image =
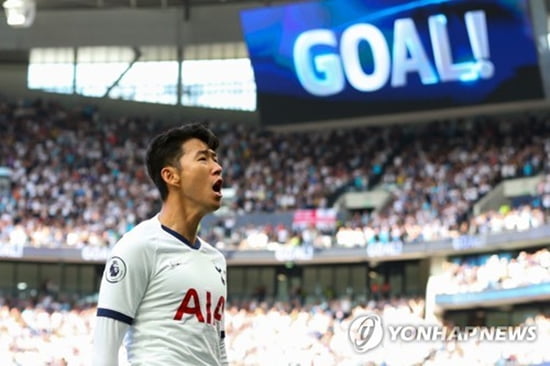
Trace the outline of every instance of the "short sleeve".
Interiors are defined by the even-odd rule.
[[[118,320],[131,325],[135,316],[148,284],[154,262],[154,251],[151,243],[144,242],[142,238],[138,238],[134,235],[126,235],[115,245],[111,254],[106,264],[101,283],[99,292],[97,316],[101,316]]]

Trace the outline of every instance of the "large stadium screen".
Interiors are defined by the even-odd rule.
[[[415,1],[393,0],[331,0],[245,10],[241,14],[243,33],[255,73],[258,97],[258,107],[262,121],[267,124],[280,124],[388,114],[517,101],[542,99],[544,94],[529,12],[529,2],[525,0],[425,0]]]

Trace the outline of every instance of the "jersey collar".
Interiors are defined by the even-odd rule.
[[[164,225],[161,224],[161,228],[165,231],[184,243],[192,249],[198,250],[200,248],[201,244],[200,240],[197,238],[194,244],[191,244],[184,236],[177,232]]]

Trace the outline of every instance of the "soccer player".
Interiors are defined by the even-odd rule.
[[[199,124],[187,124],[164,132],[153,139],[147,150],[146,163],[148,174],[160,192],[163,206],[157,215],[141,223],[124,235],[114,247],[106,265],[100,288],[94,337],[93,366],[118,366],[118,356],[123,338],[130,365],[164,366],[181,365],[228,365],[224,337],[224,310],[226,295],[226,261],[220,252],[197,236],[199,223],[205,215],[218,209],[221,203],[222,169],[217,159],[216,151],[219,141],[209,129]]]

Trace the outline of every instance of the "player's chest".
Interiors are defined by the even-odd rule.
[[[177,297],[183,296],[190,291],[195,291],[199,297],[206,298],[206,296],[213,297],[225,296],[226,290],[226,272],[225,267],[216,256],[205,254],[200,252],[178,251],[172,251],[159,256],[158,270],[153,279],[153,285],[160,288],[168,296],[173,295]]]

